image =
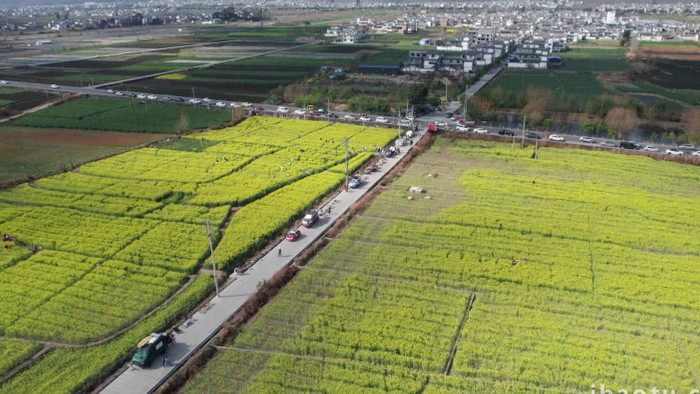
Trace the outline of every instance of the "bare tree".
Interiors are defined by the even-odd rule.
[[[615,107],[608,112],[605,118],[605,123],[614,130],[616,138],[625,138],[636,128],[639,123],[639,119],[635,110],[621,107]]]
[[[700,142],[700,108],[691,108],[693,109],[688,109],[682,113],[681,120],[684,125],[686,131],[690,141],[696,142]]]
[[[188,131],[189,129],[189,118],[187,114],[184,110],[181,110],[180,113],[179,117],[176,122],[175,125],[175,129],[177,133],[178,134],[182,134]]]

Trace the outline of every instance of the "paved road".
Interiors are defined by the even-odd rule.
[[[191,317],[192,324],[180,326],[181,332],[175,335],[175,343],[168,349],[168,358],[171,365],[162,366],[162,358],[158,358],[150,368],[144,369],[139,367],[131,366],[103,389],[102,393],[125,394],[148,393],[154,390],[198,349],[203,346],[216,334],[223,323],[234,315],[248,298],[255,293],[259,283],[271,277],[283,267],[291,264],[294,258],[310,245],[314,241],[321,237],[340,215],[345,212],[368,191],[377,184],[380,180],[414,145],[402,147],[400,155],[385,160],[380,166],[380,171],[363,176],[364,183],[358,188],[340,192],[328,203],[318,209],[324,212],[331,206],[331,215],[326,214],[310,229],[302,228],[302,237],[293,243],[283,240],[251,267],[224,286],[220,291],[220,297],[214,297],[208,304],[208,309],[198,311]],[[278,254],[281,248],[282,256]]]

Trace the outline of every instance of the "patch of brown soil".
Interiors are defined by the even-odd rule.
[[[130,133],[78,130],[70,129],[38,129],[29,129],[23,132],[8,136],[3,137],[17,141],[35,141],[45,143],[52,143],[64,145],[97,146],[112,146],[129,147],[138,145],[163,138],[168,136],[162,134]]]
[[[681,60],[700,60],[700,47],[640,47],[637,52],[637,56],[644,58],[657,58]]]

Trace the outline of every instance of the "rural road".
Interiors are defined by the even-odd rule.
[[[193,314],[189,325],[185,324],[180,327],[180,333],[175,334],[175,343],[171,345],[167,353],[170,365],[162,365],[162,358],[158,358],[149,369],[131,366],[105,387],[101,392],[106,394],[141,393],[151,393],[173,373],[198,349],[204,346],[218,331],[222,324],[233,316],[250,296],[255,293],[260,283],[270,278],[279,270],[292,263],[293,259],[297,256],[316,240],[320,238],[331,225],[356,202],[377,184],[386,173],[390,170],[413,148],[414,144],[402,148],[401,153],[385,161],[380,167],[380,171],[363,176],[364,183],[358,188],[340,192],[325,205],[316,209],[325,213],[331,207],[331,215],[324,214],[312,228],[302,228],[302,237],[293,243],[283,240],[262,257],[250,268],[222,288],[219,297],[214,297],[208,304],[207,309],[203,308]],[[420,135],[413,138],[422,138],[424,130],[420,130]],[[278,250],[282,251],[280,257]]]

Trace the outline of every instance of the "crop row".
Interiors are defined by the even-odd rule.
[[[222,238],[215,251],[217,258],[224,268],[236,266],[245,258],[280,233],[283,229],[300,216],[317,201],[340,184],[343,178],[340,174],[326,171],[318,174],[309,176],[280,189],[243,207],[233,216],[226,233]]]
[[[133,179],[181,182],[204,182],[219,178],[238,169],[248,161],[247,157],[234,154],[225,154],[201,152],[184,152],[176,150],[149,148],[145,148],[127,152],[109,159],[91,163],[81,167],[80,172],[85,174],[112,177]]]
[[[202,276],[197,278],[193,283],[163,308],[145,319],[133,328],[117,338],[105,344],[73,349],[56,349],[41,359],[31,367],[0,387],[0,393],[43,393],[47,392],[58,393],[68,393],[75,392],[95,384],[108,375],[114,368],[114,366],[130,357],[136,343],[147,334],[161,329],[179,318],[183,317],[186,312],[194,307],[213,288],[213,279],[209,276]]]
[[[69,208],[89,212],[118,215],[139,216],[162,206],[159,202],[123,197],[108,196],[93,194],[80,194],[65,192],[41,189],[25,184],[13,188],[0,191],[0,201],[28,206],[47,206]]]
[[[697,283],[700,246],[692,230],[697,212],[687,213],[699,200],[681,186],[698,175],[698,168],[629,158],[631,162],[655,171],[651,177],[624,178],[616,188],[614,181],[619,175],[637,171],[620,156],[571,150],[540,149],[541,160],[530,160],[531,149],[510,150],[510,145],[437,141],[427,155],[422,157],[298,275],[231,344],[244,350],[226,350],[186,389],[195,391],[207,384],[210,390],[254,391],[265,387],[280,391],[329,387],[341,392],[388,389],[434,392],[475,392],[586,391],[597,381],[616,391],[635,383],[636,387],[674,387],[682,391],[697,386],[700,290]],[[441,376],[471,292],[477,297],[461,331],[450,376]],[[409,186],[425,186],[431,198],[407,200]],[[334,367],[338,365],[376,371],[360,376]],[[224,380],[235,371],[246,371],[246,380]],[[385,377],[397,386],[367,386]],[[669,183],[668,193],[662,193],[661,181]],[[393,375],[394,368],[408,373]]]
[[[45,339],[56,338],[61,340],[78,341],[100,337],[123,326],[154,306],[183,283],[184,275],[157,268],[141,266],[119,261],[108,261],[62,252],[45,251],[0,272],[0,281],[3,285],[0,297],[5,305],[0,315],[0,327],[8,335]]]

